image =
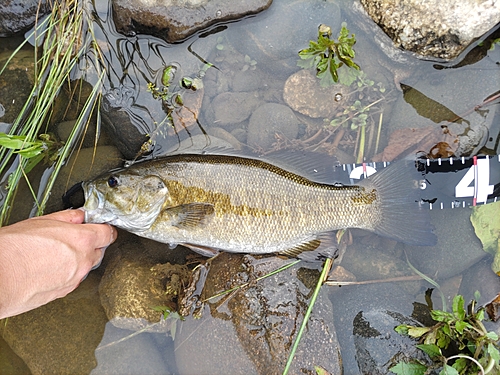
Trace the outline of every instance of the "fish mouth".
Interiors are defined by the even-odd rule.
[[[96,189],[94,185],[90,182],[86,182],[82,184],[85,199],[85,203],[83,207],[85,216],[84,221],[87,223],[105,223],[110,222],[116,217],[113,215],[107,210],[105,210],[104,206],[105,200],[103,194]]]

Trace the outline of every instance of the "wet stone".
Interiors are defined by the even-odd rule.
[[[108,322],[106,325],[102,340],[95,352],[97,362],[97,366],[92,370],[91,375],[120,375],[124,374],[143,375],[157,374],[168,375],[171,373],[168,369],[173,368],[165,362],[166,355],[161,351],[165,346],[164,341],[169,340],[165,334],[157,333],[143,333],[131,337],[131,331],[117,328]]]
[[[299,129],[299,121],[291,109],[285,105],[274,103],[266,103],[258,108],[252,115],[248,127],[248,133],[247,142],[249,146],[263,149],[267,149],[271,148],[272,144],[276,142],[276,137],[283,137],[291,140],[296,139]]]
[[[13,58],[7,66],[6,70],[0,75],[0,104],[2,107],[2,111],[1,121],[4,123],[12,123],[20,112],[25,102],[28,98],[32,89],[34,69],[34,56],[33,51],[20,50]],[[3,67],[10,55],[11,52],[0,54],[0,66]]]
[[[149,124],[145,123],[146,119],[151,117],[145,112],[141,115],[138,108],[133,107],[134,97],[134,91],[125,87],[113,89],[103,95],[101,110],[103,127],[116,146],[122,153],[126,159],[134,159],[141,149],[141,147],[148,139],[146,135]]]
[[[257,278],[277,269],[291,261],[274,257],[254,257],[247,255],[222,253],[211,261],[205,281],[201,277],[196,289],[201,290],[200,300],[205,300],[221,292],[250,281],[249,286],[219,298],[209,299],[199,319],[188,317],[182,322],[174,342],[176,346],[176,361],[180,373],[282,374],[289,352],[303,318],[312,291],[319,275],[317,270],[295,266],[263,279],[253,282]],[[313,365],[319,365],[334,375],[341,373],[339,350],[335,329],[331,321],[331,305],[326,295],[326,289],[322,289],[319,296],[291,367],[290,373],[314,373]]]
[[[216,23],[233,21],[249,15],[256,14],[268,8],[273,0],[249,0],[242,2],[229,0],[190,0],[181,2],[173,0],[162,1],[134,0],[112,0],[114,21],[118,31],[128,35],[133,35],[137,33],[141,33],[153,35],[163,39],[170,43],[180,42],[197,32],[206,28]]]
[[[289,77],[285,84],[283,96],[286,103],[295,111],[313,118],[331,118],[342,104],[348,99],[349,88],[341,84],[336,84],[326,88],[320,86],[319,80],[311,70],[300,70]]]
[[[241,122],[247,119],[257,107],[260,103],[259,99],[256,97],[254,93],[238,92],[226,92],[220,94],[213,99],[212,105],[215,118],[214,123],[220,126],[233,125]]]
[[[417,326],[422,326],[419,322],[411,318],[399,313],[386,310],[371,310],[366,312],[360,311],[355,317],[353,323],[353,330],[354,342],[356,350],[356,358],[361,374],[372,375],[384,375],[390,373],[389,369],[401,361],[407,362],[411,359],[416,359],[424,363],[431,364],[430,359],[419,349],[414,346],[419,342],[409,337],[401,335],[394,331],[395,327],[401,324]]]
[[[153,308],[165,306],[174,312],[177,307],[176,302],[182,286],[188,282],[190,272],[186,266],[176,265],[168,263],[156,264],[150,256],[132,251],[133,245],[124,245],[129,249],[115,257],[106,265],[106,269],[99,286],[99,292],[102,305],[108,318],[115,327],[136,331],[141,330],[152,332],[169,332],[171,328],[171,320],[163,320],[161,312]]]
[[[438,0],[421,1],[415,0],[360,0],[365,9],[372,18],[391,38],[396,46],[414,52],[423,57],[437,58],[448,60],[455,58],[475,39],[480,37],[500,22],[500,9],[495,1],[457,0],[449,0],[446,6],[442,6],[442,2]]]
[[[23,359],[33,375],[52,374],[68,375],[73,374],[88,374],[97,365],[94,352],[103,335],[106,316],[100,304],[97,289],[99,277],[92,272],[77,289],[64,298],[58,299],[39,308],[17,316],[8,318],[8,324],[0,323],[0,334],[18,356]]]
[[[359,332],[359,326],[355,331],[353,323],[358,312],[365,312],[377,310],[386,310],[396,312],[405,316],[411,315],[412,309],[413,296],[409,295],[395,283],[382,283],[378,284],[357,285],[338,287],[330,287],[329,290],[333,308],[333,317],[336,327],[344,327],[337,332],[339,342],[341,343],[341,351],[344,368],[351,374],[357,373],[358,363],[357,358],[359,358],[354,338],[353,332]],[[388,350],[389,343],[387,341],[379,340],[380,350],[383,352]]]
[[[497,274],[494,273],[491,268],[493,260],[492,256],[487,256],[473,266],[464,271],[462,281],[460,287],[459,294],[464,296],[464,301],[476,300],[479,306],[484,306],[493,300],[499,292],[500,288],[500,279]],[[479,290],[480,297],[478,299],[476,294]]]
[[[488,135],[495,127],[495,117],[498,113],[498,108],[491,106],[474,109],[488,97],[496,93],[500,84],[500,75],[494,74],[486,76],[477,74],[475,70],[448,69],[437,71],[425,77],[421,77],[418,81],[409,85],[403,85],[403,95],[399,97],[394,105],[394,111],[386,127],[392,131],[407,128],[409,123],[414,128],[425,128],[432,127],[437,130],[436,135],[430,135],[426,137],[426,141],[437,143],[443,140],[440,134],[448,132],[448,139],[455,138],[456,142],[451,145],[455,156],[459,157],[477,154],[484,145],[491,147],[488,143]],[[484,69],[491,69],[494,64],[485,60],[478,63]],[[473,84],[464,86],[464,82],[473,82]]]
[[[408,258],[410,263],[421,272],[427,275],[436,275],[440,279],[445,279],[461,273],[472,266],[488,254],[484,251],[480,241],[476,236],[469,219],[470,215],[470,209],[455,208],[451,214],[447,209],[431,211],[431,224],[435,227],[434,231],[439,240],[436,246],[414,246],[406,245]]]
[[[35,24],[37,13],[40,18],[47,14],[50,9],[46,0],[12,0],[8,1],[4,1],[0,2],[0,37],[10,36],[27,31]]]

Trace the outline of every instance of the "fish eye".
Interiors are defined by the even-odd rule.
[[[117,185],[118,187],[118,179],[113,176],[109,177],[107,182],[109,187],[112,188],[116,187]]]

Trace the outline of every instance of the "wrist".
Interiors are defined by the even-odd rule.
[[[19,275],[16,275],[16,267],[14,256],[17,251],[11,242],[8,235],[3,235],[4,228],[0,228],[0,241],[1,245],[0,250],[0,319],[1,319],[14,315],[15,303],[14,298],[16,295],[16,286]]]

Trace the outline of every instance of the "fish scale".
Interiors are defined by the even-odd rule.
[[[84,184],[86,222],[108,222],[143,237],[170,244],[182,244],[202,253],[223,251],[261,254],[302,250],[316,250],[330,233],[338,229],[355,228],[366,229],[397,240],[413,244],[430,245],[436,241],[424,212],[417,203],[419,199],[417,186],[418,174],[403,162],[363,180],[357,185],[347,185],[320,183],[264,160],[230,155],[183,155],[165,157],[136,164],[118,171],[112,171],[100,178]]]

